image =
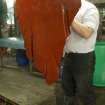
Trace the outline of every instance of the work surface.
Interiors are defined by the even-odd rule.
[[[27,72],[20,69],[19,70],[17,69],[18,70],[12,69],[5,69],[2,71],[0,71],[0,95],[1,95],[14,102],[20,105],[57,105],[55,104],[54,87],[52,86],[48,86],[42,78],[37,77],[34,75],[30,74]],[[105,90],[103,87],[102,89],[96,88],[95,91],[96,89],[97,97],[97,104],[95,105],[105,105]],[[59,86],[58,88],[58,95],[59,93]],[[59,101],[61,101],[60,99]]]
[[[17,70],[13,69],[3,69],[3,71],[0,71],[0,95],[1,95],[15,102],[20,105],[54,105],[54,100],[53,102],[52,99],[52,98],[54,94],[52,93],[54,93],[53,86],[48,86],[42,78],[36,77],[35,76],[35,75],[30,74],[22,69],[21,71],[21,69]],[[44,102],[50,101],[50,98],[53,103],[53,104],[44,104]]]

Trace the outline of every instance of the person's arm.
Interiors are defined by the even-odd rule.
[[[94,30],[95,29],[93,29],[90,27],[86,25],[81,23],[78,21],[74,19],[73,24],[72,22],[72,27],[76,33],[77,32],[81,37],[87,38],[86,39],[90,37]]]
[[[94,9],[91,9],[87,11],[88,12],[84,14],[86,15],[83,17],[83,22],[81,23],[77,20],[75,18],[71,26],[74,31],[78,33],[79,36],[80,34],[80,36],[85,38],[86,39],[87,39],[91,36],[94,31],[94,29],[95,31],[99,22],[99,15],[98,11]]]

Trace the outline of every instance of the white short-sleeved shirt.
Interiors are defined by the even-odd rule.
[[[82,23],[87,25],[89,27],[93,29],[94,31],[91,36],[87,39],[86,39],[82,37],[72,30],[72,28],[70,28],[71,32],[69,36],[67,37],[66,42],[64,48],[64,52],[70,53],[68,52],[81,53],[87,53],[93,51],[95,49],[95,45],[97,34],[97,32],[99,24],[99,13],[96,7],[91,3],[87,1],[83,1],[81,5],[81,8],[80,9],[75,17],[75,19]]]

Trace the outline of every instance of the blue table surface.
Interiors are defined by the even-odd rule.
[[[24,40],[20,38],[13,37],[9,37],[7,38],[0,38],[0,47],[3,48],[8,48],[21,49],[25,49],[24,46]]]

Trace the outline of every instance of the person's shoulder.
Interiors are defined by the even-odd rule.
[[[85,6],[89,9],[94,8],[92,9],[97,9],[97,7],[95,6],[96,5],[88,1],[85,1]]]

